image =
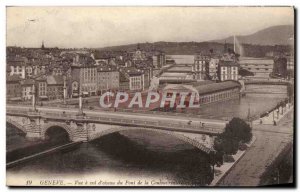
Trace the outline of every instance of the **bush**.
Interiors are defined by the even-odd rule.
[[[233,118],[226,126],[224,132],[217,137],[216,138],[214,142],[214,148],[217,152],[221,152],[228,155],[232,155],[236,154],[239,149],[242,150],[246,150],[247,146],[245,144],[243,145],[239,143],[245,143],[249,142],[252,138],[252,132],[251,128],[246,122],[239,118]]]
[[[226,162],[231,163],[235,161],[233,157],[231,156],[233,155],[224,155],[224,162]]]
[[[228,139],[224,138],[222,143],[223,145],[223,152],[226,154],[232,155],[236,154],[238,150],[238,145],[239,147],[238,143],[240,143],[235,139]]]
[[[235,139],[239,142],[242,141],[243,143],[247,143],[251,141],[252,137],[251,127],[243,120],[239,118],[234,118],[226,125],[225,130],[222,134],[223,139],[224,138],[231,139]]]
[[[247,145],[243,143],[242,142],[239,146],[239,150],[241,151],[245,151],[247,149]]]
[[[236,139],[233,138],[233,139],[226,138],[221,135],[215,139],[214,145],[214,149],[218,152],[222,152],[226,154],[234,154],[238,151],[239,143]]]

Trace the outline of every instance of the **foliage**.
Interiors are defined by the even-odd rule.
[[[224,162],[228,162],[229,163],[234,162],[234,157],[233,159],[232,155],[224,155]]]
[[[234,118],[226,125],[225,130],[220,136],[226,139],[234,139],[238,141],[238,142],[242,141],[243,143],[247,143],[252,139],[252,135],[251,128],[245,121],[239,118]]]
[[[218,142],[215,142],[215,143],[214,147],[216,151],[219,151],[224,153],[225,154],[236,154],[236,153],[238,150],[239,142],[235,139],[233,138],[231,139],[223,137],[219,137],[221,138],[218,138]]]
[[[239,148],[240,147],[245,150],[247,148],[244,146],[240,146],[244,143],[248,143],[252,138],[252,135],[251,128],[245,121],[239,118],[233,118],[226,126],[224,132],[217,137],[214,142],[214,148],[217,152],[221,152],[225,154],[231,155],[236,154]]]
[[[240,143],[239,148],[240,151],[245,151],[247,149],[247,145],[244,143]]]

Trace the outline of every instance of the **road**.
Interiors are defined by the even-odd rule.
[[[256,138],[255,142],[246,153],[242,158],[228,174],[219,184],[219,186],[255,186],[259,185],[261,176],[265,171],[266,169],[278,155],[287,144],[293,140],[293,112],[290,112],[277,126],[267,125],[258,125],[254,127],[253,132]]]
[[[179,122],[187,124],[190,120],[190,125],[198,125],[201,123],[199,122],[204,123],[207,125],[213,125],[219,127],[223,129],[224,128],[227,121],[219,120],[198,118],[192,117],[187,117],[173,116],[154,114],[133,113],[127,112],[113,112],[109,111],[93,110],[89,110],[85,109],[84,112],[86,115],[106,117],[117,118],[135,119],[142,120],[149,120],[158,121],[169,122],[169,123],[173,121]],[[72,109],[64,109],[52,107],[37,107],[37,110],[43,112],[57,112],[62,114],[64,110],[66,114],[70,114],[75,115],[78,113],[78,109],[70,108]],[[20,109],[29,110],[31,106],[20,106],[6,105],[7,109]]]

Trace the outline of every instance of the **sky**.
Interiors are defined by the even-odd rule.
[[[290,7],[7,7],[6,20],[7,18],[6,40],[7,46],[36,47],[40,47],[43,40],[46,47],[75,48],[96,48],[119,45],[148,42],[167,41],[175,42],[194,41],[198,42],[221,39],[234,35],[246,35],[251,34],[268,27],[278,25],[293,25],[294,20],[293,9]]]

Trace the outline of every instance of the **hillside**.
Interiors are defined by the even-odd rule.
[[[215,53],[222,53],[224,50],[224,43],[208,42],[178,42],[180,43],[172,42],[156,42],[154,43],[143,43],[139,44],[140,48],[145,51],[160,50],[164,52],[169,55],[193,55],[196,53],[208,53],[211,48]],[[241,56],[252,57],[264,57],[267,52],[274,51],[279,51],[286,52],[290,50],[290,47],[285,45],[278,45],[274,46],[266,45],[259,45],[243,44],[244,53],[245,54]],[[110,47],[102,48],[96,50],[101,52],[120,51],[133,51],[137,49],[138,44],[129,44],[131,45],[126,45]],[[233,44],[228,44],[229,48],[233,49]]]
[[[289,25],[278,26],[270,27],[266,29],[259,31],[251,35],[243,36],[237,36],[237,38],[243,46],[244,52],[242,56],[253,57],[264,57],[267,52],[274,51],[281,51],[285,52],[290,50],[290,46],[288,44],[288,40],[293,34],[293,26]],[[208,53],[212,49],[216,53],[222,53],[224,50],[224,43],[226,39],[229,48],[233,49],[233,36],[220,40],[205,42],[163,42],[163,41],[151,43],[140,43],[139,46],[142,50],[146,51],[159,50],[163,51],[167,54],[174,55],[178,54],[187,55],[193,55],[200,52],[203,53]],[[96,49],[102,52],[105,51],[133,51],[137,49],[138,44],[131,44],[125,45],[115,46]]]
[[[279,26],[275,26],[264,29],[252,34],[248,35],[240,36],[236,36],[236,37],[240,43],[244,44],[263,45],[288,45],[292,43],[293,39],[294,31],[294,27],[291,25],[281,25]],[[233,42],[233,36],[224,39],[212,41],[215,42],[220,42],[218,43],[225,42]]]

